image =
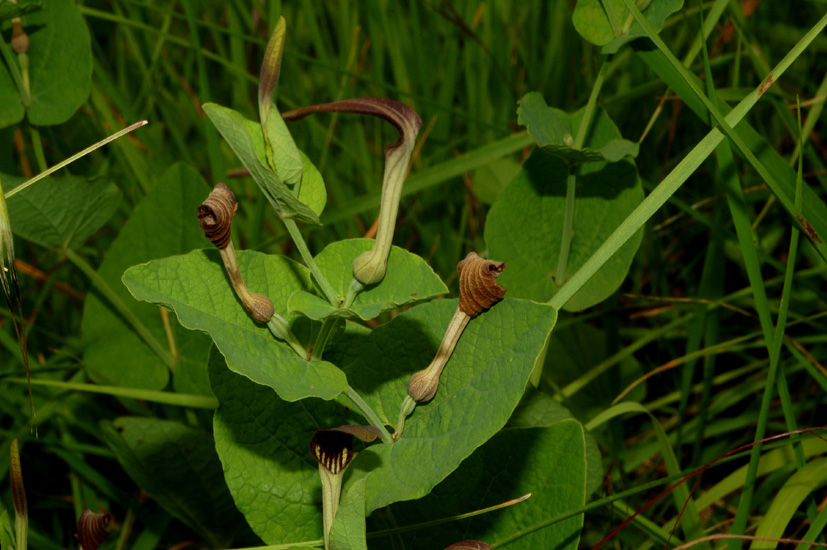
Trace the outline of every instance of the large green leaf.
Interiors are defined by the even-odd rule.
[[[166,306],[174,310],[181,324],[188,328],[209,333],[226,358],[231,369],[258,383],[272,387],[283,400],[294,401],[311,396],[332,399],[347,389],[347,381],[343,372],[327,361],[310,361],[299,356],[283,342],[276,340],[266,326],[258,324],[248,315],[232,289],[218,250],[194,250],[188,254],[161,259],[133,267],[124,274],[124,282],[136,298]],[[306,268],[284,257],[264,254],[252,251],[239,251],[238,262],[242,277],[252,292],[262,293],[271,299],[276,311],[290,322],[296,316],[288,317],[285,307],[288,297],[297,290],[309,290],[311,286],[309,273]]]
[[[160,307],[135,301],[120,280],[124,272],[130,266],[156,258],[177,254],[207,244],[195,215],[198,206],[209,193],[209,188],[199,174],[189,167],[178,164],[167,170],[148,194],[140,201],[106,254],[97,272],[160,343],[166,344],[168,340]],[[168,368],[127,323],[96,291],[91,290],[85,300],[82,324],[84,360],[90,373],[96,381],[107,384],[161,390],[168,382]],[[209,341],[204,335],[183,330],[170,318],[170,327],[179,357],[175,369],[175,388],[188,393],[209,394],[209,389],[204,368]]]
[[[314,432],[321,427],[334,427],[355,421],[344,417],[345,409],[335,403],[316,400],[309,402],[286,402],[274,397],[271,389],[257,384],[227,369],[223,356],[215,351],[210,355],[209,368],[212,389],[220,404],[214,418],[214,435],[217,451],[222,463],[227,484],[238,508],[256,534],[268,544],[281,544],[322,538],[322,519],[321,486],[317,464],[310,454],[309,445]]]
[[[75,0],[49,0],[43,3],[43,8],[22,18],[23,29],[29,34],[30,42],[29,59],[32,102],[28,110],[28,120],[36,125],[55,125],[67,121],[88,97],[91,89],[92,59],[90,35]]]
[[[623,0],[578,0],[572,16],[574,27],[583,38],[592,43],[599,46],[605,46],[602,53],[614,53],[624,44],[635,38],[646,35],[645,31],[632,17]],[[683,5],[683,0],[652,0],[643,13],[655,29],[659,31],[667,17],[680,9]]]
[[[265,143],[260,124],[246,119],[239,113],[233,110],[216,104],[208,103],[203,106],[204,111],[248,170],[271,204],[282,217],[315,224],[319,223],[318,215],[309,207],[298,200],[283,181],[267,165]]]
[[[470,322],[444,372],[437,396],[429,403],[420,405],[408,420],[407,428],[396,444],[375,444],[360,452],[345,473],[345,490],[361,478],[366,478],[366,508],[368,512],[396,501],[417,498],[426,494],[504,425],[520,398],[534,364],[556,319],[556,310],[547,306],[516,300],[505,300]],[[275,400],[267,390],[210,363],[212,387],[221,404],[214,420],[217,446],[231,493],[253,529],[269,544],[316,539],[320,534],[321,517],[318,469],[307,448],[315,430],[353,422],[341,407],[313,400],[312,407]],[[428,365],[458,302],[441,300],[415,306],[369,334],[347,333],[329,348],[326,356],[340,362],[357,382],[353,384],[384,422],[392,416],[394,425],[410,374]]]
[[[616,126],[602,107],[596,108],[591,124],[588,139],[584,142],[589,145],[582,148],[574,148],[573,140],[582,119],[583,109],[571,115],[561,110],[548,106],[540,92],[530,92],[518,102],[518,122],[525,127],[541,148],[548,153],[563,158],[572,163],[578,163],[604,161],[615,162],[626,156],[636,157],[639,149],[638,143],[622,139]]]
[[[530,387],[506,425],[507,428],[546,428],[554,425],[562,421],[574,418],[571,412],[549,395]],[[598,445],[591,433],[586,430],[585,435],[586,481],[586,496],[591,495],[601,486],[604,474],[602,463],[602,455]],[[552,334],[553,341],[557,333],[566,329],[559,329]]]
[[[102,178],[91,180],[76,176],[51,177],[32,185],[8,199],[9,214],[15,234],[31,241],[50,248],[77,248],[109,220],[121,200],[121,192],[110,180]],[[4,177],[5,182],[11,179]]]
[[[450,476],[423,499],[394,505],[391,511],[401,526],[434,520],[491,506],[531,493],[529,500],[510,507],[464,520],[418,530],[404,536],[410,548],[443,548],[456,540],[467,539],[481,540],[491,544],[542,521],[582,506],[585,501],[586,466],[583,428],[577,421],[570,419],[553,424],[547,428],[506,429],[496,435],[470,457]],[[577,548],[584,517],[580,515],[523,536],[508,544],[509,549],[573,550]],[[392,548],[389,539],[379,539],[376,548]]]
[[[330,533],[330,543],[333,550],[367,550],[365,511],[365,479],[363,478],[353,484],[343,496]]]
[[[101,432],[104,440],[124,469],[137,484],[170,513],[205,537],[212,548],[227,548],[236,535],[248,530],[243,518],[235,506],[225,483],[213,440],[209,433],[176,422],[154,418],[122,417],[111,422],[101,421]]]
[[[303,165],[303,160],[293,138],[280,114],[275,108],[271,108],[266,121],[262,121],[265,141],[270,146],[267,158],[281,180],[286,184],[292,186],[302,181]]]
[[[349,309],[336,308],[317,296],[306,292],[298,292],[291,297],[288,306],[291,312],[299,312],[313,319],[322,319],[328,317],[358,317],[364,320],[372,319],[385,311],[429,299],[448,292],[447,288],[429,265],[421,257],[394,246],[389,255],[388,266],[384,279],[378,284],[367,288],[359,293]],[[353,239],[335,242],[327,246],[315,259],[320,270],[340,297],[344,297],[353,277],[352,260],[372,248],[374,243],[373,239]]]
[[[566,200],[567,162],[536,150],[525,163],[520,173],[499,195],[486,220],[485,235],[490,257],[506,263],[508,267],[497,281],[508,290],[508,296],[543,301],[548,301],[565,281],[555,281]],[[601,244],[643,199],[643,190],[633,162],[625,160],[615,163],[596,162],[582,165],[577,178],[576,214],[566,273],[566,280],[579,269]],[[580,311],[600,302],[615,292],[625,278],[642,238],[641,230],[609,259],[602,269],[580,289],[564,307],[570,311]]]
[[[360,454],[350,466],[367,476],[366,508],[371,511],[397,501],[418,498],[426,494],[504,425],[522,396],[527,380],[556,320],[556,311],[551,307],[525,301],[506,299],[469,322],[442,374],[438,393],[430,402],[419,405],[407,421],[404,432],[394,445],[375,445]],[[407,394],[407,381],[413,373],[426,367],[433,357],[457,305],[457,300],[440,300],[413,307],[359,341],[339,340],[340,363],[354,386],[366,392],[365,398],[385,423],[395,426],[401,402]]]

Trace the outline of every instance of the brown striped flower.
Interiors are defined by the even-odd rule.
[[[441,374],[469,320],[492,306],[502,299],[506,290],[495,281],[505,267],[505,263],[482,259],[476,252],[470,252],[457,266],[459,277],[460,291],[459,304],[448,327],[435,357],[429,366],[411,376],[408,387],[409,396],[416,401],[428,401],[433,398],[437,391]]]
[[[257,323],[267,323],[274,314],[274,308],[270,299],[263,295],[250,292],[241,276],[231,236],[231,226],[237,207],[234,195],[230,189],[223,183],[218,183],[208,197],[198,208],[198,217],[200,225],[206,236],[219,250],[224,264],[236,294],[239,298],[247,311]]]

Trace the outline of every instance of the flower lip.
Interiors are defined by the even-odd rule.
[[[372,442],[381,436],[381,432],[375,426],[345,425],[336,428],[319,430],[314,434],[310,444],[310,451],[317,462],[333,474],[337,475],[344,471],[350,462],[356,455],[352,448],[353,437],[357,437],[364,442]]]
[[[95,514],[90,509],[84,510],[79,519],[77,525],[78,532],[75,536],[82,546],[82,550],[96,550],[106,541],[110,534],[108,527],[112,517],[108,514]]]

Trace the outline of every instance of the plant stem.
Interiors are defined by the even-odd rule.
[[[329,303],[335,307],[339,306],[341,301],[332,288],[330,284],[321,272],[315,262],[308,248],[304,239],[295,222],[291,219],[282,218],[283,221],[303,260],[315,279]]]
[[[329,536],[340,500],[342,477],[342,471],[338,474],[333,474],[320,464],[319,471],[322,484],[323,510],[323,523],[324,545],[325,550],[330,550]]]
[[[311,349],[311,358],[317,360],[321,359],[328,340],[335,325],[335,319],[331,318],[328,318],[324,320],[321,328],[315,339]]]
[[[292,332],[286,320],[277,313],[274,313],[268,322],[268,327],[273,335],[284,341],[301,357],[306,360],[309,357],[307,351]]]
[[[576,178],[575,172],[577,166],[569,164],[569,168],[570,172],[567,178],[566,189],[566,199],[561,240],[557,268],[555,276],[555,283],[558,289],[565,283],[567,267],[573,235],[573,229],[575,210]]]
[[[39,132],[33,125],[29,125],[32,141],[33,148],[40,172],[44,172],[48,169],[42,145],[41,137]]]
[[[18,90],[21,100],[25,107],[29,105],[26,102],[30,97],[27,92],[22,73],[21,72],[19,64],[14,60],[14,52],[5,40],[0,39],[0,53],[2,55],[11,76]]]
[[[400,407],[400,411],[395,432],[393,436],[397,440],[403,433],[407,417],[415,410],[417,403],[410,395],[406,395]]]
[[[108,284],[86,260],[68,247],[64,252],[65,256],[89,278],[93,284],[103,295],[132,328],[164,363],[173,372],[176,363],[171,353],[162,346],[149,330],[125,304]]]
[[[395,442],[379,418],[369,405],[364,401],[352,387],[348,385],[346,393],[347,396],[359,410],[368,421],[372,425],[380,430],[383,443],[392,444]]]
[[[566,281],[566,274],[568,266],[568,262],[574,230],[576,188],[576,173],[578,168],[577,164],[569,163],[569,174],[567,180],[567,190],[562,233],[555,282],[559,289]],[[581,119],[574,141],[573,149],[582,149],[595,111],[596,101],[602,86],[612,55],[607,55],[603,59]]]

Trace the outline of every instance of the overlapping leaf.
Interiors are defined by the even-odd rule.
[[[274,338],[266,326],[255,323],[245,310],[233,290],[217,250],[196,250],[188,254],[161,259],[133,267],[124,274],[124,282],[136,298],[166,306],[174,310],[181,323],[187,328],[208,332],[227,359],[230,368],[258,383],[272,387],[283,400],[292,401],[311,396],[332,399],[347,389],[345,373],[326,361],[310,361],[297,355],[290,347]],[[252,251],[239,251],[238,262],[243,279],[252,292],[262,293],[272,300],[276,312],[292,321],[285,310],[287,299],[294,291],[311,289],[310,277],[306,268],[284,257],[267,255]]]

